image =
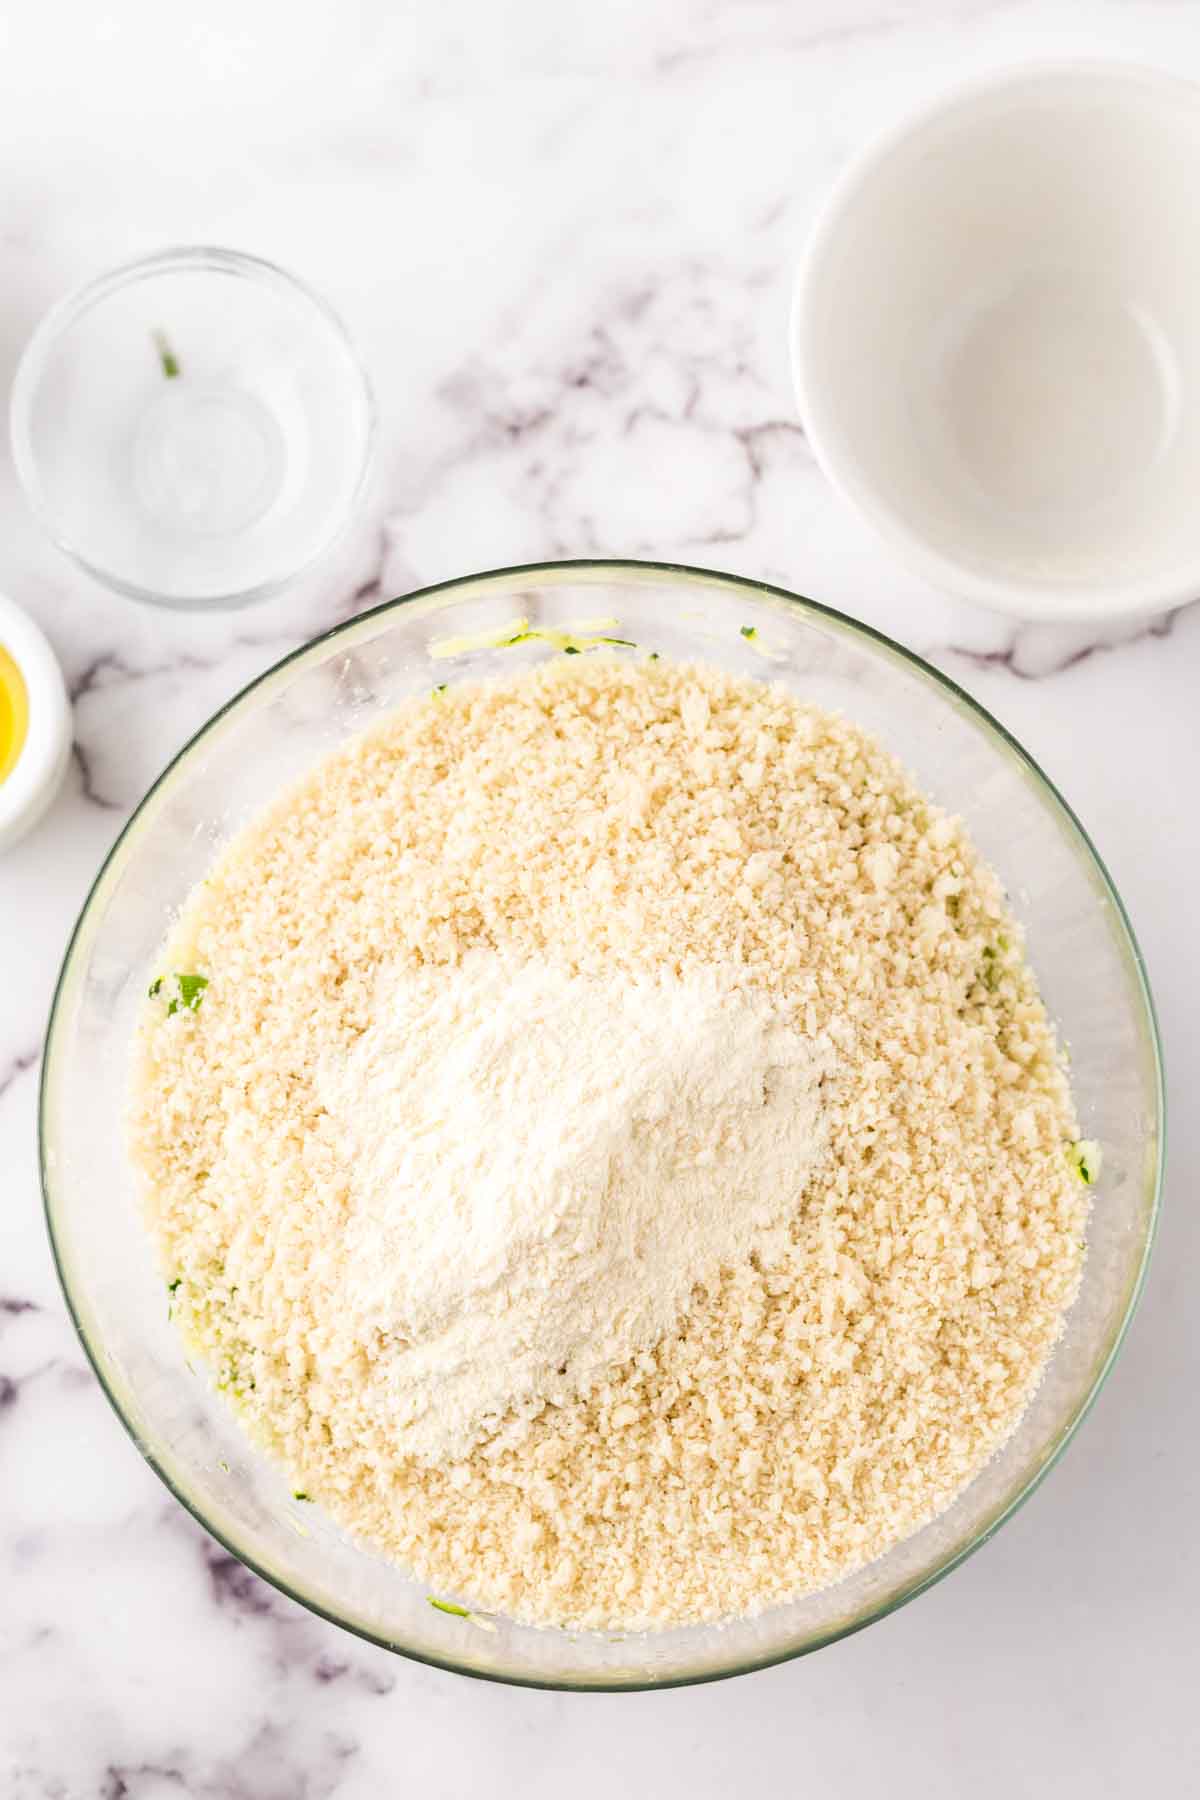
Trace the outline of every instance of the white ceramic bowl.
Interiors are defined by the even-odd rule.
[[[1200,187],[1200,89],[1166,74],[1117,64],[1077,63],[1012,70],[945,96],[868,148],[843,175],[816,224],[800,271],[793,314],[793,363],[804,427],[827,476],[928,580],[974,600],[1027,617],[1074,618],[1166,609],[1200,593],[1200,238],[1194,198]]]

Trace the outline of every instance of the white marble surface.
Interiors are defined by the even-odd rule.
[[[1099,1796],[1196,1792],[1200,1477],[1194,1185],[1200,937],[1195,921],[1200,605],[1125,630],[1021,629],[933,593],[904,573],[823,485],[795,422],[784,345],[790,264],[814,200],[861,137],[946,78],[1018,55],[1119,52],[1200,74],[1200,10],[1186,3],[1013,4],[1010,0],[614,0],[584,8],[544,1],[206,0],[204,5],[25,3],[0,16],[0,379],[6,389],[25,335],[52,297],[111,263],[175,240],[227,243],[279,259],[326,291],[346,316],[374,375],[383,418],[380,476],[361,529],[307,588],[249,614],[184,621],[119,602],[76,574],[41,541],[0,468],[0,583],[39,617],[59,652],[75,701],[77,753],[64,795],[33,836],[0,864],[0,1795],[18,1800],[359,1800],[378,1795],[697,1795]],[[355,1643],[266,1588],[220,1554],[143,1467],[85,1367],[49,1266],[35,1173],[34,1106],[40,1036],[64,940],[101,855],[163,760],[220,700],[301,638],[372,599],[480,566],[589,552],[676,557],[772,578],[851,611],[923,651],[972,689],[1041,759],[1090,827],[1129,904],[1157,986],[1176,1110],[1164,1225],[1144,1306],[1113,1379],[1061,1468],[991,1546],[912,1608],[808,1661],[714,1688],[618,1699],[507,1691],[422,1669]]]

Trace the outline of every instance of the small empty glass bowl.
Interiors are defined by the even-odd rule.
[[[351,517],[367,476],[373,436],[373,404],[365,375],[334,312],[302,283],[265,260],[217,248],[182,248],[123,266],[57,304],[42,321],[26,349],[11,394],[11,430],[15,466],[30,503],[51,537],[91,575],[131,598],[179,609],[240,606],[274,593],[325,553]]]

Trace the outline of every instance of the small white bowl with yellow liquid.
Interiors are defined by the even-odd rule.
[[[72,736],[69,703],[58,663],[43,633],[20,608],[0,594],[0,852],[8,848],[38,821],[57,793],[69,761]]]

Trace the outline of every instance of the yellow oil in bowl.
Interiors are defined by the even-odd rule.
[[[28,692],[19,666],[0,643],[0,784],[5,780],[17,763],[27,736],[29,720]]]

